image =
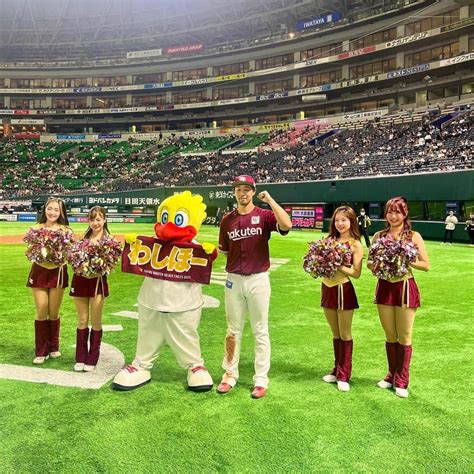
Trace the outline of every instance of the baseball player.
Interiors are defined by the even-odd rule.
[[[270,342],[268,328],[268,314],[271,291],[268,270],[270,266],[268,241],[273,230],[285,236],[292,226],[289,216],[272,198],[268,192],[263,191],[258,194],[258,198],[270,206],[271,210],[265,210],[255,206],[252,201],[256,191],[255,181],[251,176],[243,175],[236,178],[233,183],[237,208],[223,217],[220,228],[219,249],[227,258],[227,279],[225,287],[225,300],[227,327],[223,365],[225,372],[217,391],[222,394],[228,393],[236,384],[239,377],[239,362],[241,341],[247,309],[250,315],[250,322],[255,342],[255,365],[254,386],[251,396],[256,399],[265,397],[268,386],[268,372],[270,368]]]

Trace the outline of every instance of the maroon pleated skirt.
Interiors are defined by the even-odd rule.
[[[69,295],[75,297],[94,297],[98,295],[103,295],[103,297],[109,297],[109,289],[107,280],[106,276],[91,278],[87,278],[74,274],[71,285],[71,289]]]
[[[420,293],[414,278],[410,278],[409,280],[394,282],[390,282],[385,280],[379,279],[377,285],[375,295],[374,303],[379,304],[401,307],[405,305],[409,308],[416,308],[420,307]]]
[[[28,277],[26,287],[47,289],[56,288],[66,288],[68,285],[68,280],[67,265],[51,269],[45,268],[33,262],[33,264]]]
[[[331,287],[326,286],[323,282],[321,285],[321,307],[339,310],[351,310],[359,308],[356,294],[352,282],[348,282]]]

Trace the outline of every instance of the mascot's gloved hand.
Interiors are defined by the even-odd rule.
[[[124,239],[125,237],[125,242],[131,245],[132,245],[136,242],[138,235],[139,234],[133,233],[128,233],[130,234],[125,234]]]
[[[130,245],[130,251],[131,249],[130,256],[131,258],[135,258],[138,251],[137,244],[136,246],[138,235],[135,233],[128,233],[130,234],[125,234],[124,238],[126,243]]]
[[[217,258],[218,254],[217,250],[215,245],[211,243],[202,243],[202,247],[205,253],[209,255],[211,255],[211,261],[213,261]]]
[[[216,246],[214,244],[210,243],[202,243],[202,247],[206,254],[211,254],[216,250]]]

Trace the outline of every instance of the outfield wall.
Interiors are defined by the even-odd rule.
[[[257,191],[266,190],[279,202],[285,204],[301,204],[324,203],[329,210],[335,205],[342,203],[384,203],[393,196],[402,195],[412,202],[474,201],[474,169],[439,173],[425,173],[367,178],[339,179],[292,183],[264,184],[257,183]],[[61,196],[69,207],[81,206],[90,207],[94,205],[136,207],[153,207],[169,196],[186,189],[202,195],[211,216],[219,206],[223,210],[235,202],[231,186],[190,186],[188,187],[164,187],[130,191],[96,194],[69,194]],[[430,238],[441,238],[444,230],[438,222],[434,228],[426,221],[426,231]],[[44,201],[48,196],[39,196],[33,201]],[[456,231],[459,238],[462,232]],[[432,231],[427,229],[437,229]]]
[[[474,200],[474,170],[464,170],[438,173],[422,173],[411,175],[384,176],[369,178],[337,179],[289,183],[267,184],[257,183],[257,191],[268,190],[277,201],[291,204],[357,202],[384,202],[393,196],[402,195],[410,201],[467,201]],[[220,207],[234,200],[231,185],[225,186],[212,185],[211,186],[161,187],[130,191],[103,193],[86,193],[68,194],[60,196],[70,206],[78,205],[83,206],[101,205],[112,206],[154,206],[169,196],[186,189],[202,195],[206,204],[212,207]],[[36,196],[33,201],[45,201],[47,196]]]
[[[410,201],[465,201],[474,199],[474,170],[453,172],[432,173],[409,175],[337,180],[328,180],[322,181],[265,186],[278,200],[289,202],[306,202],[310,199],[315,202],[327,202],[334,203],[351,201],[352,202],[385,201],[394,196],[402,195]]]

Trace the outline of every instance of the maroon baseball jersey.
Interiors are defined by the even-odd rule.
[[[270,266],[268,240],[270,239],[272,231],[279,231],[282,235],[286,235],[289,231],[280,231],[277,226],[277,222],[273,211],[255,207],[251,213],[245,215],[241,215],[235,210],[224,216],[221,223],[219,241],[219,248],[222,252],[227,253],[227,260],[226,271],[230,273],[234,273],[242,275],[247,275],[264,272],[268,270]]]

